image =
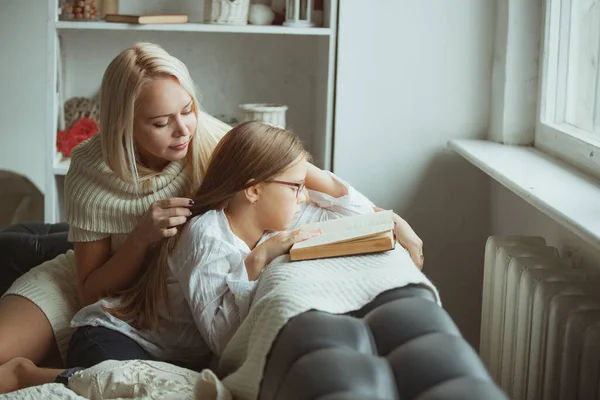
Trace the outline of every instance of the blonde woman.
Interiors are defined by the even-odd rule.
[[[198,188],[214,147],[229,127],[201,111],[194,84],[185,65],[160,47],[149,43],[139,43],[121,53],[110,63],[103,77],[100,96],[101,105],[100,132],[74,150],[65,188],[70,241],[74,242],[74,250],[36,267],[15,282],[0,301],[0,365],[0,393],[15,389],[15,384],[5,374],[26,359],[37,364],[58,351],[64,362],[71,335],[70,320],[83,305],[91,304],[110,293],[117,293],[131,286],[139,275],[144,260],[151,246],[166,237],[173,236],[190,215],[190,195]],[[103,341],[101,332],[91,338],[96,341]],[[109,345],[116,339],[108,337]],[[84,333],[85,338],[95,332]]]

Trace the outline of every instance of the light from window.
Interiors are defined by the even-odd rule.
[[[542,51],[540,57],[540,79],[539,118],[536,122],[535,140],[534,145],[539,149],[561,159],[600,180],[600,0],[543,0],[546,9]]]
[[[556,100],[557,120],[562,115],[564,123],[571,125],[588,133],[600,134],[600,81],[599,77],[600,43],[600,0],[563,0],[561,6],[557,93]]]

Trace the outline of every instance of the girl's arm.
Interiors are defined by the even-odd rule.
[[[180,271],[176,278],[178,281],[190,308],[195,323],[201,335],[215,356],[220,356],[229,341],[241,324],[248,312],[251,294],[256,282],[248,281],[243,260],[233,265],[232,259],[227,256],[220,256],[205,262],[197,258],[191,259],[181,267]]]
[[[338,198],[348,194],[347,186],[335,179],[332,175],[308,162],[308,169],[305,181],[305,185],[307,189],[323,193],[335,198]]]
[[[424,263],[423,246],[423,242],[407,222],[398,215],[399,214],[394,213],[395,233],[397,242],[408,251],[411,258],[418,268],[422,270]],[[378,207],[374,207],[374,212],[382,211],[384,210]]]
[[[310,163],[305,180],[305,185],[308,193],[303,194],[306,199],[310,196],[310,204],[306,204],[301,206],[302,211],[299,217],[290,228],[298,227],[304,224],[339,218],[346,216],[369,213],[373,212],[373,204],[364,196],[345,182],[330,172],[322,170]]]
[[[305,185],[309,189],[318,192],[324,193],[335,198],[339,198],[349,194],[349,187],[339,180],[335,179],[333,175],[328,173],[309,163]],[[413,261],[419,268],[423,267],[424,260],[423,251],[423,243],[408,223],[394,212],[395,232],[398,243],[406,249],[407,249]],[[346,207],[349,209],[335,210],[339,213],[340,211],[345,212],[360,213],[364,212],[363,206],[365,201],[369,201],[364,196],[354,190],[353,197],[349,202],[354,203],[353,207]],[[324,215],[319,217],[320,220],[333,218],[335,216],[329,215]],[[373,211],[382,211],[382,209],[370,203]],[[299,221],[301,223],[314,222],[316,221]],[[315,219],[315,216],[310,217]]]
[[[176,246],[169,259],[169,267],[173,276],[178,282],[190,309],[195,323],[204,340],[214,354],[220,355],[248,312],[251,295],[256,283],[249,281],[243,254],[228,243],[220,235],[197,219],[191,222],[183,231]]]

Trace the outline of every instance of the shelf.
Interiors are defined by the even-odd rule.
[[[119,23],[109,23],[101,21],[80,22],[74,21],[56,21],[55,28],[60,31],[75,30],[103,30],[126,31],[162,31],[185,32],[232,33],[263,34],[288,35],[329,36],[332,31],[330,28],[298,28],[279,26],[236,25],[225,25],[194,23],[178,24],[146,24],[142,25]]]
[[[69,168],[70,164],[70,158],[66,158],[59,154],[57,154],[54,161],[53,165],[53,169],[54,175],[65,176]]]

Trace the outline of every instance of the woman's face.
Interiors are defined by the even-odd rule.
[[[299,205],[306,200],[303,188],[306,177],[308,167],[308,163],[305,157],[301,156],[289,166],[286,170],[270,179],[266,182],[260,183],[263,187],[261,192],[260,199],[256,204],[259,212],[261,226],[270,231],[281,231],[286,230],[297,216],[300,210]]]
[[[156,78],[144,86],[137,100],[134,121],[134,128],[133,132],[136,148],[143,164],[152,169],[158,171],[162,170],[169,162],[183,159],[187,154],[190,142],[196,130],[197,122],[197,117],[194,112],[192,98],[174,77]]]

